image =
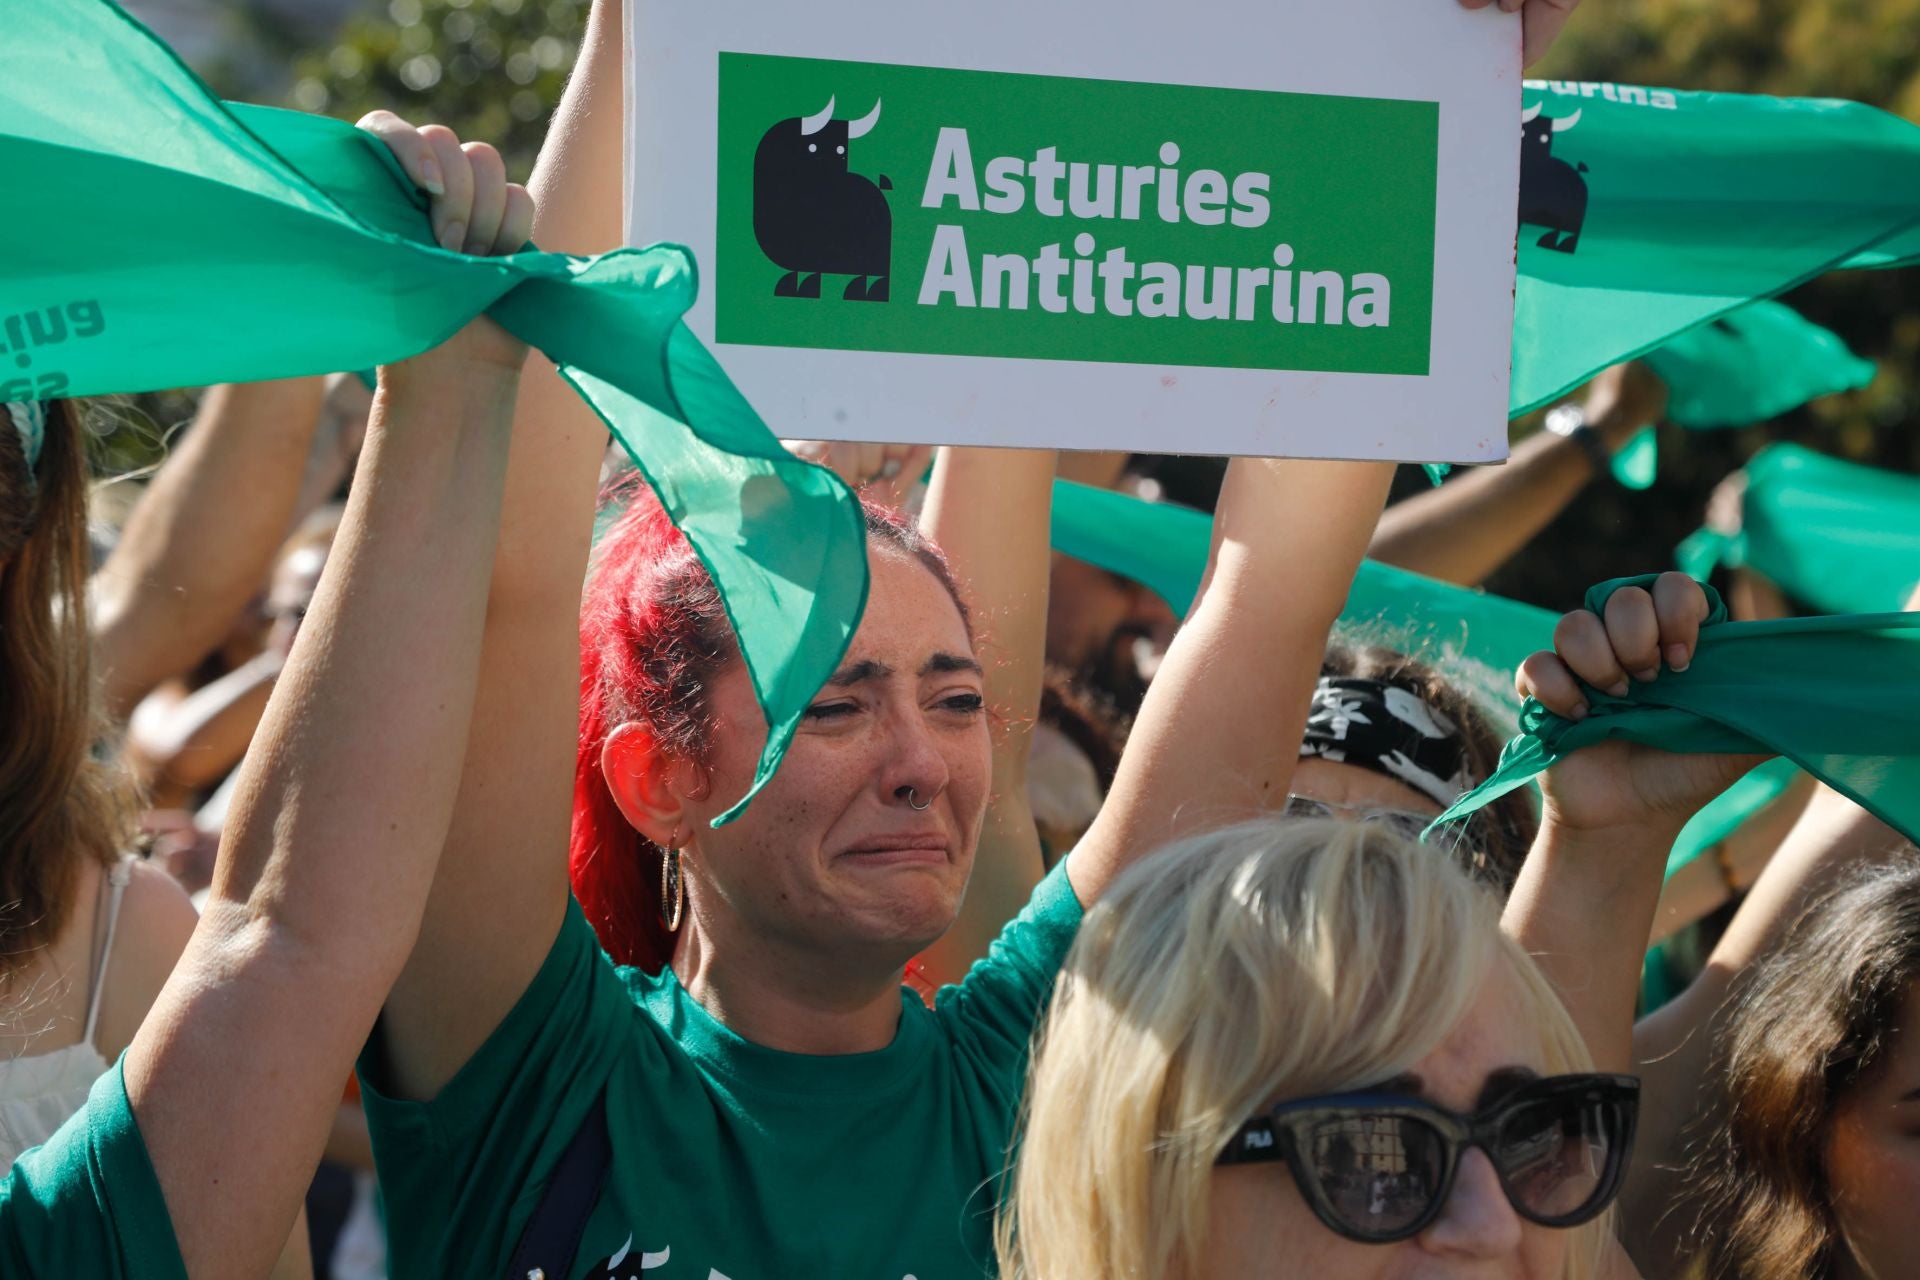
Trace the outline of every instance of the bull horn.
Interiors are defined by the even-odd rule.
[[[1522,116],[1522,124],[1530,123],[1541,114],[1544,107],[1544,101],[1524,110]]]
[[[835,98],[831,95],[826,105],[817,114],[801,118],[800,131],[803,136],[813,135],[821,131],[832,118],[835,105]]]
[[[849,122],[848,129],[848,136],[849,140],[860,138],[870,131],[877,122],[881,111],[881,101],[877,98],[874,106],[868,114],[858,120]]]
[[[1579,121],[1582,115],[1582,110],[1576,110],[1573,114],[1567,117],[1552,120],[1553,131],[1557,133],[1573,128]]]

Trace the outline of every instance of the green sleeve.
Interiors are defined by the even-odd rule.
[[[488,1275],[512,1251],[549,1172],[621,1061],[621,1052],[647,1040],[635,1033],[636,1010],[577,904],[570,899],[562,927],[542,967],[507,1017],[437,1096],[429,1101],[403,1101],[382,1090],[380,1028],[361,1057],[359,1073],[389,1230],[390,1270],[396,1276]]]
[[[0,1183],[0,1274],[11,1280],[66,1280],[78,1276],[97,1280],[188,1280],[158,1180],[127,1098],[121,1064],[117,1063],[93,1085],[87,1104],[42,1145],[23,1154]]]
[[[1084,913],[1065,872],[1071,854],[1045,876],[1022,913],[1012,921],[960,984],[943,988],[936,997],[935,1012],[952,1043],[980,1069],[986,1083],[1016,1102],[1021,1091],[1032,1033],[1051,995],[1053,984],[1071,946]]]

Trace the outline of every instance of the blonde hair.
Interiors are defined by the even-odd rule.
[[[1498,903],[1448,859],[1375,823],[1264,819],[1180,842],[1122,875],[1087,917],[1066,962],[1034,1055],[1013,1179],[995,1235],[1003,1280],[1155,1280],[1196,1274],[1206,1245],[1210,1183],[1216,1158],[1240,1125],[1274,1097],[1302,1097],[1363,1087],[1401,1074],[1437,1047],[1474,1005],[1496,961],[1517,974],[1550,1074],[1593,1069],[1579,1032],[1530,957],[1498,931]],[[1575,1230],[1568,1280],[1591,1275],[1608,1230],[1606,1218]]]

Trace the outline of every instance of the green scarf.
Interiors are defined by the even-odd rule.
[[[1920,671],[1920,613],[1889,613],[1730,623],[1723,601],[1709,588],[1711,606],[1692,665],[1684,673],[1665,673],[1653,684],[1634,684],[1624,699],[1587,688],[1591,714],[1579,722],[1563,719],[1530,698],[1520,711],[1521,734],[1509,743],[1493,776],[1448,809],[1434,826],[1468,816],[1580,748],[1608,740],[1627,740],[1681,753],[1779,753],[1841,792],[1911,838],[1920,838]],[[1599,613],[1615,588],[1652,583],[1648,576],[1606,582],[1589,591],[1585,607]]]
[[[1543,246],[1547,228],[1529,221],[1520,228],[1511,404],[1516,417],[1570,392],[1607,365],[1648,352],[1695,327],[1832,269],[1902,265],[1920,256],[1920,128],[1880,110],[1849,102],[1655,90],[1533,81],[1522,96],[1525,107],[1542,109],[1535,121],[1579,119],[1543,145],[1568,170],[1532,188],[1560,196],[1575,182],[1587,198],[1580,236],[1568,253],[1564,233],[1553,236],[1560,248]]]
[[[1746,467],[1741,531],[1730,536],[1706,528],[1691,536],[1677,551],[1681,569],[1703,579],[1719,564],[1751,568],[1806,605],[1823,612],[1879,612],[1903,609],[1920,581],[1920,478],[1841,461],[1788,442],[1764,448]]]
[[[1776,417],[1814,399],[1867,386],[1877,373],[1874,363],[1856,356],[1838,335],[1807,320],[1785,304],[1769,300],[1752,304],[1682,334],[1645,357],[1650,368],[1665,382],[1669,395],[1666,419],[1679,426],[1695,429],[1741,427]],[[1651,427],[1630,439],[1614,456],[1614,479],[1627,488],[1645,490],[1657,476],[1658,447]]]
[[[7,6],[0,118],[0,219],[8,238],[0,263],[0,400],[46,399],[305,375],[396,362],[432,348],[483,312],[554,360],[633,458],[717,582],[771,731],[749,799],[775,770],[805,706],[840,660],[866,601],[863,516],[850,492],[828,472],[790,457],[681,320],[697,288],[693,260],[677,246],[621,251],[590,260],[529,250],[503,259],[446,253],[432,241],[423,198],[371,136],[326,118],[221,103],[157,40],[108,0],[21,0]]]

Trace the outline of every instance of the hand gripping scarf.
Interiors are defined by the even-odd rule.
[[[1751,568],[1806,605],[1828,613],[1900,610],[1920,583],[1920,478],[1837,460],[1789,442],[1766,447],[1746,465],[1741,530],[1733,536],[1703,528],[1678,548],[1677,565],[1694,577],[1705,578],[1718,564]]]
[[[1551,648],[1556,615],[1545,610],[1369,561],[1361,565],[1340,623],[1359,638],[1388,645],[1441,666],[1448,676],[1473,689],[1481,709],[1511,724],[1512,672],[1534,651]],[[1204,513],[1058,480],[1055,487],[1052,541],[1055,549],[1146,585],[1183,614],[1189,607],[1204,569],[1212,525]],[[1790,762],[1772,761],[1758,767],[1703,809],[1680,833],[1669,856],[1669,876],[1700,856],[1784,791],[1796,772]]]
[[[1920,651],[1920,612],[1818,617],[1758,622],[1729,622],[1723,601],[1709,589],[1711,607],[1692,665],[1683,673],[1665,672],[1652,684],[1633,683],[1623,699],[1587,688],[1591,714],[1577,722],[1558,717],[1530,698],[1521,710],[1521,733],[1508,744],[1493,775],[1436,819],[1435,826],[1467,816],[1582,747],[1620,739],[1683,753],[1777,753],[1787,757],[1909,837],[1920,839]],[[1605,582],[1589,591],[1585,607],[1599,613],[1614,590],[1627,585],[1651,586],[1651,576]]]
[[[400,361],[434,347],[483,312],[548,356],[612,430],[715,578],[770,730],[750,799],[777,767],[804,707],[840,660],[865,605],[867,580],[862,516],[855,498],[831,473],[790,457],[681,320],[697,288],[693,260],[678,246],[622,251],[587,260],[529,249],[507,258],[472,258],[437,247],[423,212],[427,203],[376,139],[332,119],[221,103],[161,44],[109,0],[8,0],[0,56],[0,190],[0,401],[25,401],[305,375]]]

